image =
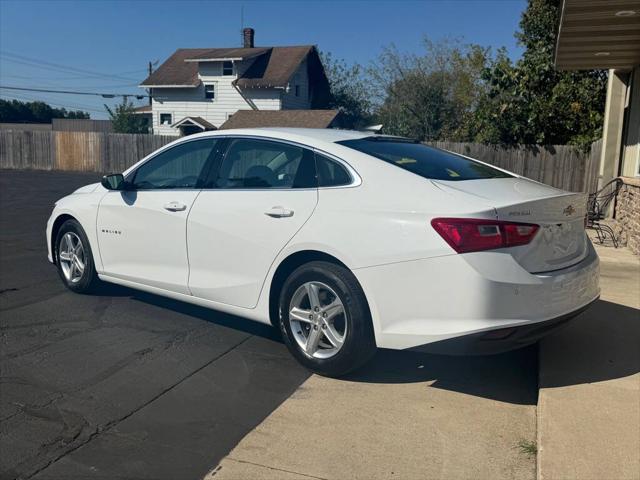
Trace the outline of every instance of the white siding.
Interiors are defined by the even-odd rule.
[[[228,76],[222,76],[222,62],[207,62],[200,64],[200,78],[203,83],[196,88],[156,88],[152,90],[154,96],[152,105],[154,133],[164,135],[179,135],[179,130],[166,125],[160,125],[160,113],[172,113],[172,124],[188,116],[197,116],[201,117],[218,127],[227,120],[230,115],[241,109],[252,109],[232,85],[232,81],[236,79],[236,75]],[[242,92],[251,99],[260,110],[278,110],[282,108],[281,99],[282,89],[254,89]],[[205,99],[204,83],[212,83],[216,85],[215,94],[215,99]],[[250,62],[243,62],[237,66],[241,74],[249,66]]]
[[[311,109],[307,64],[307,60],[304,60],[290,80],[289,85],[290,85],[289,92],[283,92],[282,97],[282,109]],[[298,85],[298,96],[295,95],[296,91],[296,85]]]

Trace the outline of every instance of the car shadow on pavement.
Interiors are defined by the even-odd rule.
[[[344,378],[348,381],[374,383],[410,383],[423,382],[432,388],[438,388],[515,404],[535,405],[537,401],[537,346],[533,345],[519,350],[495,355],[477,356],[450,356],[408,351],[379,350],[371,362],[362,369]]]
[[[91,294],[97,296],[128,297],[134,300],[149,304],[222,326],[242,331],[248,334],[264,338],[278,342],[282,341],[279,332],[272,326],[222,312],[142,291],[110,283],[103,283],[98,290]]]
[[[544,338],[537,344],[521,349],[496,355],[478,356],[450,356],[404,351],[380,350],[371,362],[359,371],[346,378],[351,381],[374,383],[400,383],[425,382],[433,388],[440,388],[517,404],[535,404],[537,400],[538,379],[541,387],[558,387],[598,382],[630,376],[640,372],[640,310],[607,301],[598,301],[585,312],[574,319],[564,328]]]
[[[516,351],[497,355],[471,357],[438,355],[414,352],[380,349],[371,361],[361,369],[344,378],[344,380],[375,383],[403,383],[426,382],[433,388],[440,388],[517,404],[534,405],[537,401],[537,350],[536,345]],[[95,294],[99,296],[128,297],[132,299],[187,315],[222,326],[239,330],[254,335],[278,342],[282,342],[280,334],[276,329],[268,325],[179,301],[113,284],[103,284]]]
[[[558,334],[542,340],[540,348],[540,387],[560,387],[606,381],[631,376],[640,372],[640,310],[620,304],[600,300]]]
[[[500,354],[479,356],[450,356],[417,352],[380,349],[369,363],[357,371],[342,378],[347,381],[373,383],[414,383],[423,382],[432,387],[515,404],[536,405],[538,390],[539,345],[535,344],[521,349]],[[605,301],[598,301],[587,311],[573,320],[566,328],[543,339],[540,348],[544,355],[550,345],[561,350],[564,363],[569,363],[569,368],[546,371],[543,378],[545,388],[597,382],[632,375],[640,371],[640,312],[636,309]],[[280,333],[271,326],[217,311],[112,284],[105,284],[96,295],[124,296],[226,327],[235,329],[277,342],[282,342]]]

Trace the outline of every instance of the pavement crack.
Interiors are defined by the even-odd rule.
[[[18,288],[7,288],[3,289],[0,289],[0,294],[3,294],[9,292],[17,291],[20,289]]]
[[[157,400],[217,361],[221,359],[253,337],[249,335],[236,344],[225,350],[184,377],[164,389],[159,393],[150,399],[126,414],[109,422],[102,426],[98,426],[88,435],[74,445],[71,445],[62,452],[49,460],[41,466],[37,468],[23,477],[26,480],[30,479],[37,475],[63,458],[89,443],[100,434],[106,432],[145,408]],[[74,440],[78,439],[81,435],[77,435]]]
[[[313,475],[307,474],[291,470],[284,469],[270,466],[252,462],[244,460],[240,460],[232,457],[227,457],[227,459],[234,461],[234,462],[248,464],[266,468],[270,470],[288,473],[306,477],[318,480],[330,480],[326,478]],[[212,476],[214,476],[222,467],[218,467],[215,471]]]

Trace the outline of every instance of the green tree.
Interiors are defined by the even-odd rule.
[[[130,102],[125,96],[121,104],[116,105],[114,109],[111,108],[105,104],[105,108],[107,111],[112,122],[114,132],[119,133],[148,133],[148,129],[147,127],[139,116],[135,114],[135,108],[132,102]]]
[[[367,84],[365,69],[357,63],[349,65],[343,60],[334,58],[330,53],[322,53],[321,57],[330,86],[331,96],[329,104],[330,108],[338,109],[341,113],[343,122],[347,128],[361,128],[368,125],[373,121],[370,89]]]
[[[51,123],[52,118],[69,118],[90,119],[89,113],[81,111],[69,111],[63,108],[54,108],[42,101],[24,102],[16,100],[0,100],[0,122],[15,123]]]
[[[463,140],[467,138],[467,124],[472,116],[484,87],[481,74],[486,65],[489,50],[476,45],[466,45],[457,40],[444,40],[436,42],[424,38],[424,53],[417,55],[402,54],[394,46],[386,47],[369,70],[374,91],[379,92],[376,114],[386,133],[408,136],[422,140],[448,139]]]
[[[557,0],[530,0],[520,22],[520,31],[515,34],[519,43],[525,49],[521,59],[513,64],[502,50],[495,60],[483,73],[488,89],[486,96],[480,100],[475,116],[469,127],[469,135],[477,141],[510,145],[519,144],[573,144],[585,147],[601,137],[606,93],[607,71],[591,71],[569,72],[556,70],[554,64],[555,43],[559,9]]]

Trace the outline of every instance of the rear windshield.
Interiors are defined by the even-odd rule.
[[[494,168],[456,154],[409,140],[385,137],[369,137],[360,139],[341,141],[337,143],[370,155],[408,171],[428,179],[455,181],[497,178],[507,178],[513,176]]]

